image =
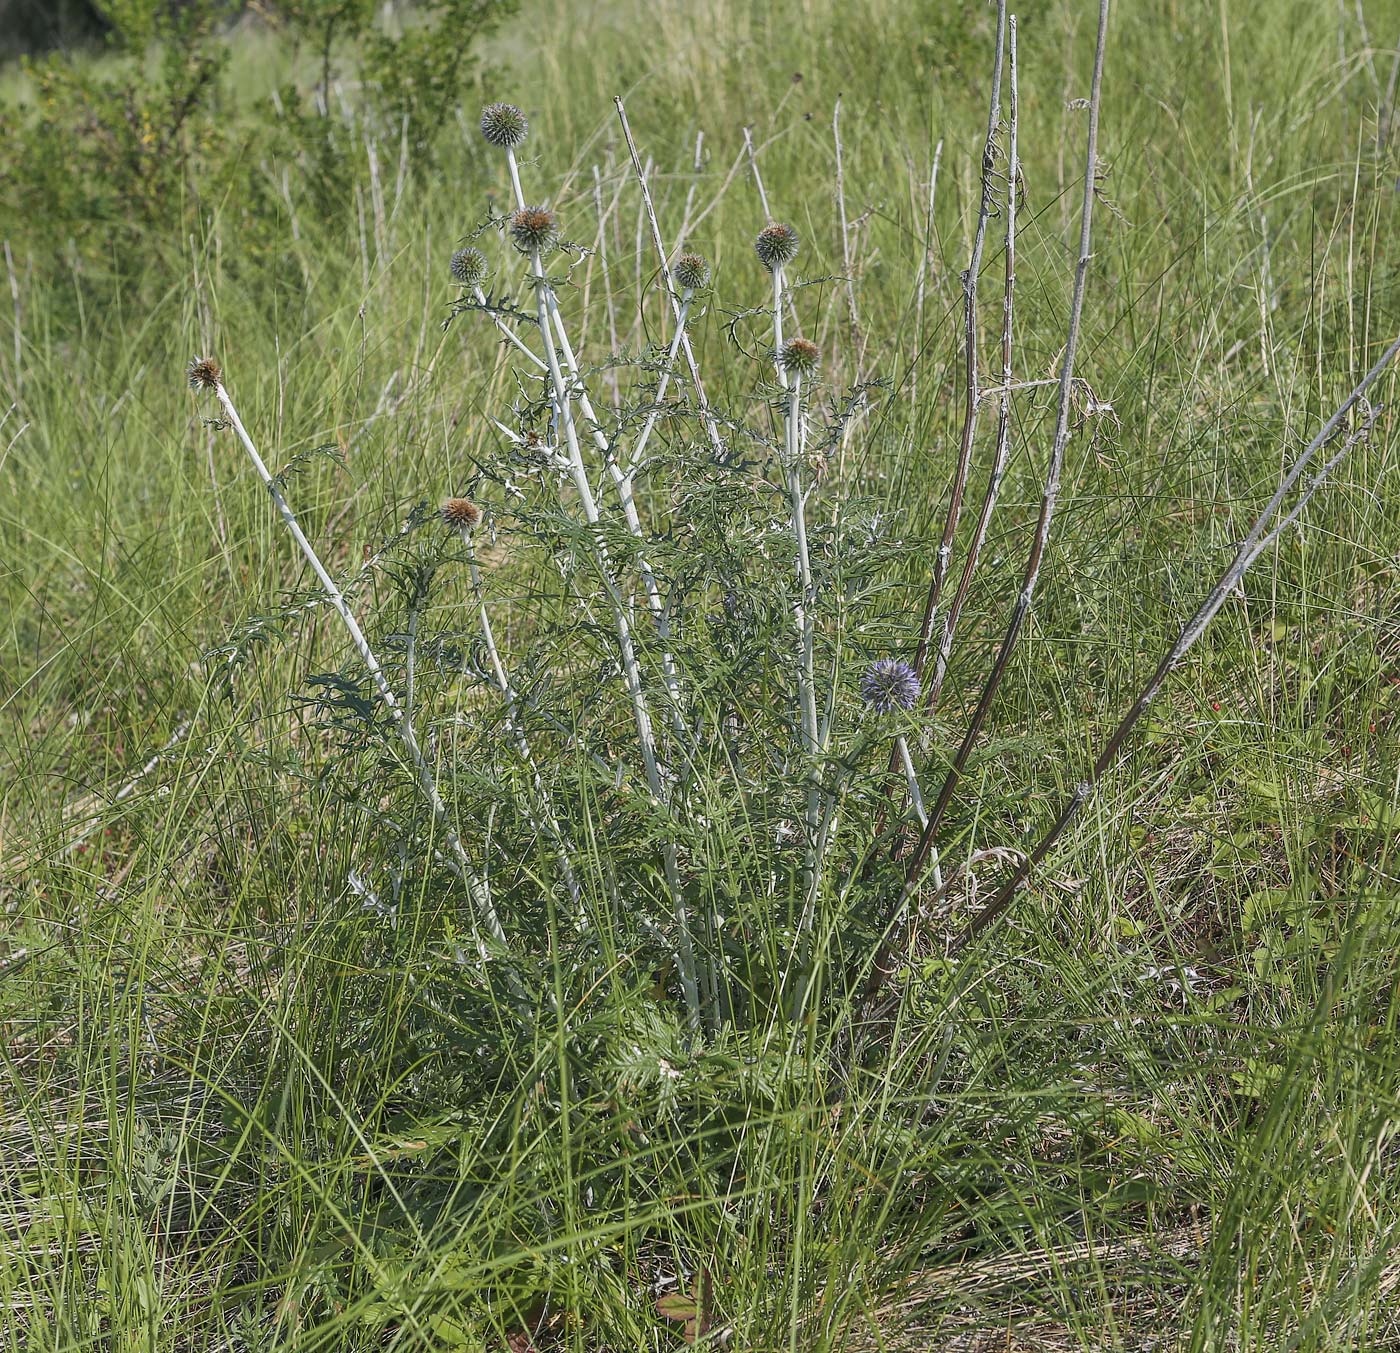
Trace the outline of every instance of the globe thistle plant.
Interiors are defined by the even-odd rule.
[[[882,715],[914,709],[921,692],[921,681],[912,666],[900,660],[889,658],[883,658],[872,662],[860,679],[860,696],[869,710]]]
[[[510,219],[509,231],[512,242],[521,253],[528,255],[538,252],[542,256],[551,252],[557,245],[560,236],[556,214],[542,206],[527,206],[513,213]]]
[[[820,352],[817,345],[806,339],[794,338],[783,345],[778,354],[778,361],[783,370],[790,376],[811,377],[818,369],[820,358]]]
[[[454,252],[450,262],[451,277],[463,288],[477,288],[488,274],[489,268],[485,255],[479,250],[473,247],[466,247]]]
[[[522,144],[528,136],[529,128],[528,120],[518,106],[503,102],[496,102],[485,106],[481,113],[480,128],[484,139],[490,144],[499,148],[514,148]]]
[[[759,259],[770,271],[790,263],[798,253],[800,241],[798,234],[792,226],[782,223],[772,222],[757,234],[755,249]]]
[[[683,290],[690,291],[702,289],[709,283],[711,276],[711,267],[707,259],[698,254],[686,253],[677,258],[672,268],[672,274],[676,282]]]

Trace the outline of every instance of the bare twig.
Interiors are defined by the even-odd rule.
[[[1381,413],[1379,407],[1369,411],[1359,426],[1349,433],[1338,450],[1315,474],[1293,508],[1269,531],[1264,531],[1286,494],[1296,483],[1317,452],[1338,431],[1341,421],[1400,350],[1399,336],[1308,445],[1255,522],[1231,563],[1197,611],[1188,619],[1177,638],[1104,745],[1085,780],[1079,783],[1054,823],[990,901],[956,939],[951,951],[958,952],[987,930],[1005,910],[1078,813],[1113,762],[1135,726],[1173,670],[1201,635],[1238,586],[1249,568],[1299,516],[1339,462],[1370,430]]]
[[[998,0],[997,30],[986,137],[982,156],[980,201],[969,266],[963,280],[966,404],[956,467],[942,536],[933,564],[914,664],[916,673],[923,674],[932,636],[934,618],[947,573],[960,516],[978,415],[978,350],[977,289],[988,221],[994,204],[996,139],[1000,123],[1000,106],[1006,23],[1006,0]]]
[[[926,692],[926,709],[937,708],[955,632],[984,543],[1009,456],[1011,393],[1014,389],[1012,363],[1015,274],[1016,213],[1019,187],[1017,21],[1014,14],[1009,19],[1009,96],[1007,189],[1005,211],[1004,284],[1001,347],[1002,360],[999,409],[994,457],[976,526],[956,592],[944,618],[932,677]]]
[[[1031,606],[1057,500],[1061,472],[1070,429],[1074,372],[1091,251],[1092,210],[1095,197],[1098,129],[1108,17],[1110,0],[1100,0],[1088,119],[1078,255],[1067,336],[1061,369],[1056,429],[1042,494],[1040,511],[1019,594],[1009,624],[974,713],[925,826],[910,857],[902,887],[886,922],[884,939],[878,951],[866,992],[872,1000],[892,970],[891,957],[901,937],[907,909],[933,854],[937,830],[961,778],[964,767],[984,723]]]
[[[717,422],[709,406],[691,342],[683,321],[682,309],[684,302],[670,269],[667,252],[652,201],[648,180],[642,165],[621,98],[617,96],[614,101],[642,196],[662,279],[669,297],[675,321],[681,332],[681,348],[686,360],[695,399],[717,460],[724,460],[725,453]]]

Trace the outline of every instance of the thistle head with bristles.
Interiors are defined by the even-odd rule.
[[[908,711],[913,709],[920,697],[921,683],[912,666],[900,660],[889,658],[883,658],[872,662],[860,679],[860,694],[867,708],[878,714],[890,714],[897,710]]]
[[[672,275],[676,282],[683,290],[692,291],[701,289],[708,285],[711,275],[711,267],[707,259],[701,255],[693,253],[679,255],[672,267]]]
[[[778,353],[777,360],[783,371],[790,376],[808,378],[816,373],[820,360],[820,352],[816,344],[804,338],[793,338],[785,343]]]
[[[219,364],[211,358],[196,358],[190,362],[187,368],[187,375],[191,388],[197,390],[215,390],[221,385],[222,373]]]
[[[487,275],[489,270],[487,259],[481,251],[473,247],[466,247],[454,252],[450,262],[451,277],[463,288],[477,288]]]
[[[552,251],[557,245],[559,238],[558,220],[555,213],[542,206],[527,206],[513,213],[510,218],[509,231],[512,242],[519,251],[527,255],[537,251],[542,256]]]
[[[770,271],[790,263],[797,255],[800,242],[798,234],[791,225],[771,221],[758,235],[755,241],[755,250],[761,262]]]
[[[473,501],[464,497],[450,497],[443,502],[440,511],[444,523],[452,529],[463,531],[475,528],[481,520],[481,510]]]
[[[494,102],[483,107],[480,122],[480,129],[485,140],[491,145],[504,149],[512,149],[523,143],[529,132],[528,120],[518,106],[503,102]]]

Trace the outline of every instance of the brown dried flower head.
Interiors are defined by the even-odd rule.
[[[214,390],[220,385],[222,377],[221,368],[217,362],[209,358],[197,358],[190,362],[187,371],[189,382],[192,389],[201,390]]]
[[[788,375],[809,376],[815,373],[820,361],[820,353],[817,345],[804,338],[794,338],[784,345],[778,355],[779,364]]]
[[[481,510],[472,500],[462,497],[454,497],[445,500],[441,508],[441,515],[444,521],[449,527],[459,530],[475,528],[481,518]]]
[[[543,256],[553,250],[559,240],[559,230],[557,218],[553,212],[542,206],[528,206],[514,212],[510,219],[509,231],[512,242],[519,251],[527,255],[536,250]]]

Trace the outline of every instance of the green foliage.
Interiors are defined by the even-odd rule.
[[[366,0],[309,0],[265,9],[274,26],[262,38],[266,66],[292,75],[277,92],[250,96],[231,67],[227,28],[233,7],[224,0],[194,0],[173,6],[161,0],[110,0],[103,10],[113,26],[113,55],[98,64],[59,54],[26,63],[28,98],[0,110],[0,230],[35,267],[79,266],[130,285],[162,286],[188,268],[188,238],[232,226],[236,258],[245,262],[279,256],[288,215],[302,211],[312,220],[347,219],[356,212],[354,189],[376,144],[382,172],[402,162],[420,176],[431,172],[446,134],[456,137],[456,108],[481,78],[477,52],[482,39],[513,7],[513,0],[446,0],[416,7],[399,33],[376,27],[377,7]],[[317,84],[309,88],[295,78],[313,50]],[[54,237],[72,246],[66,260],[49,248]],[[355,93],[348,101],[331,83],[342,76]],[[270,175],[268,155],[282,167]]]
[[[130,98],[167,126],[187,80],[165,49],[55,68],[54,137],[39,150],[37,109],[14,125],[29,198],[0,194],[19,305],[0,294],[0,1352],[457,1349],[592,1353],[687,1346],[858,1353],[1014,1342],[1084,1349],[1382,1349],[1396,1342],[1393,1260],[1400,1238],[1395,600],[1397,517],[1389,426],[1360,448],[1172,679],[1141,739],[990,942],[949,960],[939,919],[925,916],[900,957],[896,1018],[864,1030],[845,985],[878,938],[860,871],[889,743],[855,709],[860,662],[907,642],[937,539],[961,419],[959,291],[985,106],[989,10],[969,5],[701,4],[536,0],[491,50],[515,72],[481,95],[529,99],[528,182],[553,198],[575,251],[558,260],[561,301],[607,434],[629,439],[654,405],[670,329],[608,97],[624,88],[663,227],[714,259],[713,291],[691,323],[708,393],[737,455],[715,465],[679,367],[637,482],[705,755],[680,767],[686,812],[670,823],[644,788],[592,538],[557,492],[547,401],[492,316],[540,351],[533,295],[481,202],[509,191],[503,167],[463,147],[449,91],[442,138],[399,161],[401,95],[357,86],[380,38],[341,19],[328,117],[316,26],[242,29],[167,150],[112,163]],[[1366,3],[1371,42],[1335,7],[1281,0],[1269,21],[1205,0],[1120,9],[1109,51],[1102,188],[1123,215],[1098,215],[1081,370],[1117,418],[1076,418],[1061,514],[1031,625],[951,818],[944,864],[1032,838],[1277,478],[1280,457],[1400,323],[1386,243],[1395,237],[1396,145],[1379,134],[1394,8]],[[821,783],[842,793],[813,1005],[790,1017],[803,785],[793,744],[790,528],[769,452],[775,423],[743,127],[751,125],[767,196],[805,242],[795,306],[824,355],[810,527],[838,736]],[[1062,348],[1087,50],[1079,5],[1023,15],[1017,372],[1044,378]],[[192,350],[218,354],[249,430],[366,627],[420,729],[458,831],[484,855],[532,1001],[524,1020],[477,948],[470,910],[391,724],[232,437],[180,380]],[[907,730],[934,785],[1005,621],[1036,507],[1054,406],[1034,389],[1020,395],[1013,456],[939,717]],[[474,541],[522,719],[585,885],[570,899],[484,653],[464,546],[421,504],[465,492],[487,512]],[[694,1039],[679,1001],[658,843],[677,839],[691,914],[713,916],[727,988],[722,1030]],[[498,263],[487,305],[456,300],[446,260],[469,241]],[[851,259],[835,221],[831,112],[839,92]],[[989,242],[982,320],[995,366],[1000,259]],[[985,862],[951,894],[964,915],[999,877]],[[638,626],[648,693],[659,699],[660,643]],[[629,559],[629,533],[610,519],[608,556]],[[991,457],[985,411],[972,485]]]

